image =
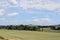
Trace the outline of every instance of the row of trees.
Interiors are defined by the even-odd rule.
[[[0,29],[4,29],[13,30],[26,30],[37,31],[43,31],[43,28],[52,28],[50,29],[56,30],[60,30],[60,26],[46,26],[34,25],[10,25],[6,26],[0,26]],[[39,29],[41,29],[42,27],[42,30]]]
[[[51,26],[49,27],[53,30],[60,30],[60,25],[54,25],[56,26]]]
[[[47,28],[47,26],[43,26],[35,25],[10,25],[6,26],[0,26],[0,29],[4,29],[13,30],[27,30],[36,31],[42,31],[44,29],[43,28]],[[41,28],[43,29],[42,30],[39,29]]]

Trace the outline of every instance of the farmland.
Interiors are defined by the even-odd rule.
[[[50,32],[44,32],[34,31],[30,31],[18,30],[12,30],[0,29],[0,36],[4,37],[6,39],[13,37],[19,37],[23,39],[24,40],[60,40],[60,33]]]

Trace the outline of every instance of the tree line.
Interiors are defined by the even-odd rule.
[[[50,26],[46,26],[34,25],[8,25],[6,26],[0,26],[0,29],[4,29],[13,30],[25,30],[36,31],[43,31],[43,28],[50,28],[52,30],[60,30],[60,25],[55,25],[51,26],[50,24]],[[42,28],[42,30],[39,29]]]

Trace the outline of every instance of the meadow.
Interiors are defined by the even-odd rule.
[[[0,36],[5,38],[6,39],[13,37],[19,37],[23,39],[21,40],[60,40],[60,33],[50,32],[46,32],[34,31],[30,31],[18,30],[12,30],[0,29]]]

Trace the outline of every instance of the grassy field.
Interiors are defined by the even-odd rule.
[[[27,31],[15,30],[0,30],[0,36],[1,36],[7,39],[13,37],[19,37],[23,39],[24,40],[60,40],[60,33],[48,32],[44,32],[32,31]]]

